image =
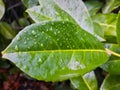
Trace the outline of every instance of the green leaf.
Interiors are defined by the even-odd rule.
[[[120,13],[119,11],[117,22],[116,26],[117,38],[118,43],[120,46]]]
[[[52,1],[50,0],[47,1],[43,0],[45,1],[42,0],[41,3],[41,5],[40,6],[36,6],[28,9],[26,11],[30,16],[36,23],[50,21],[56,21],[54,20],[59,21],[69,21],[75,23],[75,22],[69,14],[68,14],[57,6],[53,0]],[[46,4],[44,6],[44,3],[48,3]]]
[[[22,70],[32,77],[33,77],[39,80],[52,81],[59,81],[69,79],[69,78],[77,76],[82,75],[92,70],[106,62],[108,60],[108,56],[102,44],[94,37],[90,34],[80,28],[80,27],[69,22],[62,22],[58,21],[60,22],[49,22],[42,24],[34,24],[30,26],[27,27],[23,30],[16,36],[8,47],[2,52],[3,56],[3,58],[5,58],[9,59],[14,63]]]
[[[5,6],[2,0],[0,0],[0,20],[2,18],[5,12]]]
[[[71,82],[76,89],[81,90],[98,90],[98,87],[96,77],[93,71],[89,73],[88,73],[81,77],[76,77],[71,79]]]
[[[16,33],[11,27],[10,25],[5,22],[1,22],[0,25],[0,33],[7,39],[13,39],[15,37]]]
[[[101,27],[101,30],[100,32],[104,32],[104,36],[116,36],[116,26],[117,18],[117,14],[96,14],[98,15],[94,15],[92,18],[93,22],[98,24],[99,26],[100,27]],[[97,27],[95,31],[99,30],[97,29]],[[100,29],[100,28],[99,28],[99,29]]]
[[[28,8],[35,6],[39,4],[38,0],[22,0],[23,4]]]
[[[87,8],[82,0],[55,0],[58,5],[59,7],[60,5],[60,9],[61,8],[69,14],[79,25],[81,27],[88,32],[92,34],[96,34],[94,32],[94,28],[93,23],[90,16]]]
[[[103,13],[109,13],[113,10],[120,6],[120,1],[118,0],[106,0],[106,4],[103,9]]]
[[[52,0],[39,0],[39,1],[41,5],[41,6],[34,7],[27,10],[28,13],[32,18],[35,22],[50,21],[56,21],[54,20],[60,21],[58,20],[62,21],[60,20],[65,21],[69,21],[75,23],[77,22],[82,28],[91,33],[94,34],[93,25],[93,24],[90,17],[89,13],[86,7],[82,1],[80,0],[76,1],[72,0],[71,1],[69,0],[69,3],[66,2],[68,1],[60,1],[54,0],[56,1]],[[69,6],[69,10],[68,8]],[[75,8],[76,7],[78,8]],[[81,10],[83,11],[80,11]]]
[[[109,61],[101,66],[102,69],[110,73],[111,74],[120,75],[120,60],[111,60],[113,61]]]
[[[88,10],[90,15],[92,16],[97,14],[98,10],[102,7],[102,3],[100,1],[96,0],[88,0],[84,2]]]
[[[101,87],[100,90],[119,90],[120,88],[120,76],[118,75],[108,75],[103,82]]]

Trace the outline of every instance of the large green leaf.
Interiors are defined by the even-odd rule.
[[[10,59],[13,62],[22,70],[32,77],[33,77],[40,80],[51,81],[65,80],[66,79],[77,76],[82,75],[94,69],[104,63],[108,60],[108,56],[102,44],[94,37],[90,34],[80,28],[80,27],[69,22],[47,22],[49,23],[39,24],[34,24],[25,28],[25,29],[21,31],[7,48],[7,49],[2,52],[4,58]]]
[[[0,20],[2,18],[5,12],[5,8],[4,4],[2,0],[0,0]]]
[[[120,13],[119,11],[117,22],[116,26],[117,38],[118,43],[120,46]]]
[[[101,87],[100,90],[119,90],[120,88],[120,76],[118,75],[108,75],[103,82]]]
[[[89,73],[88,73],[83,76],[76,77],[71,79],[71,82],[76,89],[81,90],[98,90],[98,87],[96,77],[93,71]]]
[[[39,1],[38,3],[38,0],[22,0],[23,4],[28,8],[38,5]]]
[[[56,21],[54,20],[59,21],[66,21],[75,22],[69,14],[68,14],[57,6],[53,0],[40,0],[41,4],[40,6],[37,6],[27,9],[27,11],[30,16],[36,23],[50,21]]]
[[[102,6],[102,3],[100,1],[96,0],[88,0],[84,2],[91,16],[96,15],[99,10]]]
[[[103,13],[109,13],[113,10],[120,6],[120,1],[118,0],[106,0],[106,4],[104,8],[103,9]]]

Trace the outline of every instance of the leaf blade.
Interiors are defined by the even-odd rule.
[[[28,27],[21,31],[7,48],[7,49],[2,52],[4,58],[10,59],[13,62],[25,72],[32,77],[33,77],[40,80],[50,81],[54,81],[65,80],[71,77],[78,76],[88,72],[89,71],[99,66],[104,63],[108,60],[108,56],[103,46],[95,37],[83,30],[78,26],[69,22],[62,22],[58,21],[60,22],[48,22],[44,24],[34,24]],[[39,65],[39,62],[40,64],[42,60],[43,64]],[[75,40],[79,40],[76,43]],[[91,65],[91,63],[93,64],[95,65]],[[102,62],[101,60],[102,57]],[[96,60],[95,62],[93,61]]]

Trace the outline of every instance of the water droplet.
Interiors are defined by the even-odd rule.
[[[21,40],[21,37],[19,36],[18,35],[17,40]]]
[[[30,47],[26,47],[29,49],[30,49]]]
[[[39,58],[38,62],[42,62],[41,58]]]
[[[50,27],[51,32],[52,31],[52,27]]]
[[[43,47],[43,43],[39,44],[42,46],[40,47]]]
[[[28,66],[25,65],[24,64],[23,69],[27,71],[28,70],[29,70]]]
[[[37,42],[34,43],[37,44]]]
[[[32,33],[34,35],[37,33],[33,30]]]
[[[24,44],[28,43],[26,42],[25,40]]]
[[[16,44],[15,49],[16,50],[18,51],[18,46]]]
[[[54,32],[55,35],[58,33]]]
[[[27,38],[28,41],[30,38]]]

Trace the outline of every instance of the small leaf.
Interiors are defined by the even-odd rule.
[[[120,6],[120,1],[118,0],[106,0],[106,4],[104,8],[103,9],[103,13],[109,13],[113,10]]]
[[[120,46],[120,13],[119,11],[117,22],[116,26],[117,38],[118,43]]]
[[[96,15],[98,11],[102,6],[102,3],[100,1],[96,0],[89,0],[84,2],[91,16]]]
[[[0,20],[2,18],[5,12],[5,6],[2,0],[0,0]]]
[[[104,80],[101,86],[100,90],[119,90],[120,88],[120,76],[118,75],[108,75]]]
[[[9,59],[14,63],[22,70],[32,77],[33,77],[39,80],[52,81],[59,81],[69,79],[69,78],[77,76],[82,75],[92,70],[106,62],[108,60],[108,56],[102,44],[94,37],[90,34],[83,30],[78,26],[69,22],[62,22],[58,21],[60,22],[49,22],[42,24],[34,24],[30,26],[27,27],[18,34],[13,40],[11,44],[2,52],[3,56],[3,58],[5,58]]]
[[[58,6],[54,1],[55,0],[39,0],[39,1],[41,5],[40,6],[36,6],[32,8],[27,9],[27,11],[30,16],[35,22],[39,23],[40,22],[53,21],[57,20],[55,21],[69,21],[75,23],[75,22],[69,14],[68,14],[60,8]]]
[[[81,76],[74,78],[71,79],[71,82],[76,89],[81,90],[98,90],[98,87],[96,77],[93,71],[89,73],[88,73],[83,76]]]
[[[28,8],[35,6],[39,4],[38,0],[22,0],[23,4]]]
[[[12,29],[10,25],[5,22],[1,22],[0,25],[0,32],[6,39],[10,39],[14,38],[16,34],[14,30]]]

